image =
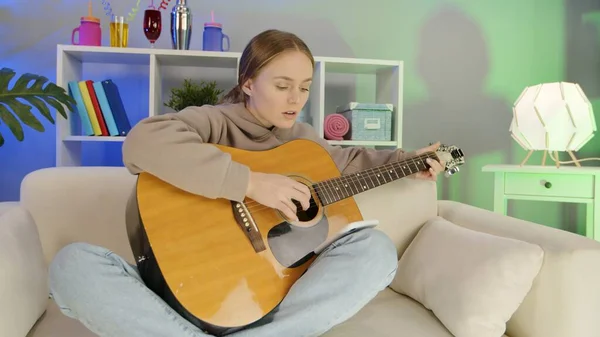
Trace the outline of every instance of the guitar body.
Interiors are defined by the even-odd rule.
[[[223,199],[210,199],[183,191],[147,173],[140,173],[137,183],[137,202],[141,222],[161,274],[178,304],[192,317],[209,326],[228,328],[242,327],[260,319],[269,313],[283,300],[290,288],[304,273],[316,257],[315,249],[350,223],[363,220],[353,197],[325,206],[321,206],[317,193],[312,189],[311,209],[298,211],[300,222],[293,223],[277,210],[268,208],[247,198],[242,204]],[[222,151],[230,154],[233,161],[247,165],[252,171],[285,175],[297,180],[310,187],[313,183],[341,176],[340,172],[327,151],[317,143],[307,140],[294,140],[271,150],[263,151],[250,151],[215,145]]]

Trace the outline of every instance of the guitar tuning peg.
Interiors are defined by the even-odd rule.
[[[460,171],[459,167],[455,166],[454,166],[450,168],[444,173],[445,178],[446,177],[449,177],[459,172]]]

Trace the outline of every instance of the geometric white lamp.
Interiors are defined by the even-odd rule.
[[[563,82],[555,82],[553,83],[545,83],[525,88],[513,105],[513,118],[509,130],[513,139],[529,152],[521,164],[524,165],[534,151],[545,151],[541,165],[545,165],[546,156],[548,152],[553,161],[559,166],[558,152],[568,152],[576,165],[581,166],[573,153],[579,149],[593,138],[596,126],[592,105],[578,84]]]

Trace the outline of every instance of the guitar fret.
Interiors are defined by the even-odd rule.
[[[335,194],[334,196],[337,195],[337,200],[341,200],[343,199],[340,195],[339,188],[336,181],[331,181],[329,182],[332,187],[333,190]]]
[[[315,185],[319,188],[319,194],[322,198],[322,204],[327,205],[336,202],[371,189],[421,171],[428,167],[424,160],[431,156],[427,155],[408,159],[401,162],[390,163],[331,179],[323,181]]]
[[[324,194],[324,198],[327,204],[329,204],[333,202],[333,200],[330,195],[328,187],[326,182],[324,182],[322,186],[323,194]]]
[[[380,176],[382,180],[383,178],[383,184],[385,184],[389,182],[387,181],[383,172],[381,168],[377,168],[378,172],[377,175],[378,179],[378,181]],[[382,185],[381,182],[380,185]]]
[[[405,174],[401,164],[399,163],[398,165],[394,165],[393,169],[395,174],[399,177],[397,178],[401,178],[405,176]]]
[[[344,179],[338,178],[340,189],[342,192],[343,199],[351,196],[352,195],[351,191],[348,190],[348,185],[347,183]]]
[[[382,175],[383,176],[385,181],[386,181],[386,183],[393,181],[393,179],[391,175],[389,170],[385,169],[381,169]],[[389,182],[385,176],[386,172],[389,177]]]
[[[347,197],[348,197],[354,194],[354,192],[351,187],[352,185],[348,179],[343,179],[343,182],[345,189],[347,193]]]
[[[340,180],[343,181],[343,184],[347,193],[347,196],[351,196],[355,194],[355,192],[352,188],[352,184],[351,179],[350,179],[347,177],[340,177]]]
[[[374,182],[376,183],[376,186],[380,186],[382,184],[380,180],[379,179],[379,173],[374,169],[372,170],[372,174],[371,176],[375,178]]]
[[[407,176],[411,174],[412,174],[412,171],[409,166],[405,165],[401,165],[400,168],[402,172],[403,177],[404,176]],[[410,173],[410,174],[407,174],[405,171],[406,168]]]
[[[349,177],[348,177],[354,187],[356,191],[356,194],[360,193],[361,190],[357,184],[357,180],[355,179],[353,179],[355,178],[351,176]]]
[[[372,182],[373,186],[372,188],[374,188],[381,185],[378,179],[377,178],[376,173],[374,169],[370,169],[368,173],[369,173],[369,177]]]
[[[368,185],[366,180],[364,177],[364,173],[356,173],[356,175],[358,178],[357,180],[361,191],[365,191],[368,190]]]
[[[332,187],[331,181],[327,181],[326,183],[326,187],[329,193],[330,199],[331,202],[335,202],[336,197],[335,196],[335,192],[333,188]]]
[[[330,203],[330,202],[327,197],[327,193],[326,189],[325,182],[320,182],[322,183],[319,183],[320,190],[322,195],[323,203],[326,204]]]
[[[418,170],[418,165],[413,158],[412,160],[411,158],[412,164],[413,166],[414,164],[415,172],[419,171]],[[411,170],[412,172],[412,169]]]
[[[359,178],[361,177],[356,174],[353,174],[349,176],[349,178],[357,191],[357,193],[359,193],[363,191],[362,187],[362,183],[361,183]]]
[[[326,204],[325,196],[324,195],[322,191],[322,187],[321,183],[318,183],[314,185],[314,189],[316,192],[322,204]]]
[[[423,162],[424,161],[420,160],[417,162],[413,160],[413,164],[414,163],[417,170],[418,171],[425,169],[426,169],[426,167]]]
[[[380,185],[388,183],[388,181],[386,181],[385,177],[381,169],[382,168],[377,168],[377,172],[378,171],[376,175],[378,181]],[[383,178],[383,183],[381,183],[380,178],[380,176],[382,180]]]
[[[345,187],[347,197],[351,196],[355,194],[354,190],[352,189],[352,185],[348,178],[346,177],[342,178],[339,178],[342,180]]]
[[[391,174],[390,172],[392,172],[396,175],[396,179],[400,179],[400,177],[394,167],[393,167],[388,170],[388,174],[389,174],[391,179],[394,179]]]
[[[369,188],[375,188],[377,186],[374,181],[373,181],[371,172],[368,172],[368,177],[371,182],[372,186]],[[370,171],[372,171],[371,169]]]

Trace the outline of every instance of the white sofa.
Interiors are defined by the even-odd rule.
[[[47,264],[60,248],[74,241],[84,241],[104,246],[133,262],[124,224],[124,213],[126,202],[136,178],[120,167],[74,167],[42,169],[31,173],[22,181],[20,202],[0,204],[0,333],[2,337],[93,337],[80,323],[61,314],[47,293]],[[524,299],[508,322],[505,337],[600,337],[600,244],[585,237],[504,216],[456,202],[436,200],[436,183],[403,179],[357,196],[358,205],[366,219],[377,218],[381,223],[379,228],[390,236],[397,245],[399,259],[425,223],[439,216],[463,228],[537,244],[544,250],[543,263]],[[327,333],[326,337],[390,336],[425,337],[449,337],[453,336],[435,314],[416,301],[396,291],[399,283],[395,281],[355,316]]]

